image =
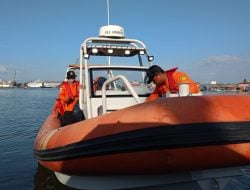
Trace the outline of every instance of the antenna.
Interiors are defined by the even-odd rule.
[[[109,10],[109,0],[106,0],[107,8],[107,12],[108,22],[108,26],[110,23]]]
[[[109,20],[110,22],[109,11],[109,0],[106,0],[107,10],[108,24],[109,25],[110,24]],[[111,64],[111,58],[112,57],[108,56],[108,62],[110,66]],[[112,75],[111,71],[108,71],[108,73]]]

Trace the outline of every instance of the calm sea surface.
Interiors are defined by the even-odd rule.
[[[36,89],[20,89],[0,89],[0,189],[3,190],[11,189],[9,190],[36,189],[42,190],[47,189],[69,189],[59,183],[56,179],[53,173],[45,169],[38,165],[33,155],[33,146],[36,135],[40,127],[50,112],[55,99],[58,93],[58,89],[44,89],[40,88]],[[245,172],[246,175],[236,179],[232,180],[232,183],[226,189],[250,189],[250,167],[246,167]]]
[[[54,101],[58,93],[58,89],[20,89],[0,89],[0,189],[2,190],[11,189],[9,190],[20,189],[65,189],[62,187],[57,187],[58,183],[55,179],[53,173],[41,167],[39,167],[33,155],[33,146],[36,135],[40,127],[50,112]]]

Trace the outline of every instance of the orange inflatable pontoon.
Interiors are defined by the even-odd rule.
[[[191,170],[246,165],[250,163],[250,96],[229,95],[231,96],[208,96],[173,98],[166,99],[164,98],[154,102],[145,103],[137,105],[61,128],[59,121],[51,115],[46,120],[37,136],[35,146],[35,154],[40,163],[49,169],[63,173],[74,174],[142,174],[158,173],[187,170]]]

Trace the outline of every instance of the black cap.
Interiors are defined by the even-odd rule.
[[[160,66],[156,65],[152,65],[151,68],[150,66],[146,73],[145,82],[148,84],[152,82],[155,75],[159,74],[160,73],[164,73],[164,71]]]
[[[76,75],[74,71],[68,71],[67,74],[67,79],[75,79],[76,77]]]

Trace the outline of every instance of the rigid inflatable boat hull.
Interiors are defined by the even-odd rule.
[[[157,101],[137,105],[64,127],[60,128],[60,123],[51,114],[47,119],[43,125],[37,136],[34,149],[35,155],[41,164],[50,169],[62,173],[73,174],[143,174],[164,173],[177,171],[215,168],[246,165],[250,163],[250,96],[232,96],[212,96],[190,97],[160,99]]]

